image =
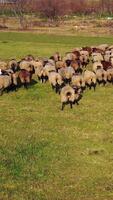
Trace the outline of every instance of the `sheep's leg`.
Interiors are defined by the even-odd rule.
[[[104,79],[103,84],[104,87],[106,85],[106,81]]]
[[[80,102],[76,101],[76,104],[79,105],[79,103]]]
[[[91,86],[89,86],[89,90],[91,90]]]
[[[28,89],[28,85],[26,81],[24,84],[24,88]]]
[[[63,112],[65,105],[65,103],[62,103],[62,107],[61,109]]]
[[[94,92],[96,89],[96,84],[94,84],[94,87],[93,85],[94,88]]]
[[[72,102],[70,102],[70,107],[72,110],[73,107]]]
[[[0,89],[0,96],[4,95],[3,94],[3,89]]]

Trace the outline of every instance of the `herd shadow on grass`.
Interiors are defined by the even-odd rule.
[[[25,86],[19,83],[15,88],[15,86],[11,86],[4,90],[5,93],[16,92],[21,88],[23,87],[26,89],[28,89],[36,85],[37,83],[37,81],[33,79],[32,80],[30,83],[30,85],[29,83],[27,88],[24,87]]]

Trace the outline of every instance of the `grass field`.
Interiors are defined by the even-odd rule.
[[[46,84],[42,84],[38,82],[27,91],[22,88],[16,93],[12,92],[8,94],[4,94],[0,99],[0,200],[86,200],[113,200],[113,86],[109,84],[104,87],[97,87],[96,92],[87,90],[84,94],[79,106],[75,106],[71,111],[67,105],[63,113],[60,109],[60,97],[54,93],[48,83]],[[20,58],[28,54],[43,56],[49,56],[56,51],[63,53],[70,50],[74,47],[78,46],[91,45],[106,43],[113,44],[113,38],[79,37],[63,36],[39,35],[28,33],[0,33],[0,59]]]

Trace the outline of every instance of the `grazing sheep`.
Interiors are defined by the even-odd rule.
[[[99,49],[105,51],[107,48],[108,50],[109,45],[107,44],[102,44],[96,47]]]
[[[73,50],[72,52],[75,56],[75,60],[79,60],[80,56],[80,51],[76,50]]]
[[[63,87],[60,94],[61,97],[62,109],[63,110],[65,106],[65,104],[70,104],[71,109],[72,107],[72,106],[75,100],[75,92],[73,88],[71,86],[67,85]]]
[[[43,73],[43,63],[40,59],[40,61],[33,61],[33,63],[32,63],[34,67],[35,71],[35,75],[39,78],[38,79],[42,81],[43,77],[42,79]]]
[[[106,69],[112,68],[112,63],[109,61],[101,61],[102,65],[103,65],[103,69],[106,71],[108,70]]]
[[[85,82],[83,76],[78,74],[76,76],[76,74],[72,76],[71,86],[72,85],[74,87],[81,88],[82,90],[82,92],[85,88]]]
[[[96,85],[96,74],[94,72],[87,70],[84,72],[84,79],[85,83],[89,88],[90,89],[93,87],[95,91]]]
[[[0,61],[0,69],[5,70],[9,69],[8,68],[8,64],[6,62],[2,61]]]
[[[19,73],[18,72],[18,77],[21,85],[23,85],[27,90],[28,88],[29,83],[30,84],[32,77],[32,72],[30,72],[24,69],[21,69]]]
[[[53,63],[47,62],[49,63],[45,63],[47,64],[43,67],[42,76],[42,82],[46,82],[48,79],[50,71],[51,72],[56,72],[55,64],[54,66]]]
[[[77,54],[71,53],[73,52],[68,52],[67,54],[66,52],[65,58],[64,56],[63,61],[69,60],[74,61],[79,57],[75,55]]]
[[[90,47],[86,47],[88,46],[82,48],[83,51],[88,51],[89,55],[90,56],[91,56],[92,50],[92,48]]]
[[[20,61],[19,65],[20,69],[24,69],[28,71],[31,71],[31,66],[33,66],[31,62],[29,61],[23,60],[21,61]]]
[[[58,91],[59,93],[62,86],[63,86],[63,82],[62,78],[60,74],[56,72],[50,72],[49,75],[49,82],[52,86],[53,90],[54,88],[57,94]]]
[[[57,52],[52,56],[49,58],[52,59],[56,62],[59,61],[61,61],[61,56],[59,52]]]
[[[10,87],[12,84],[12,77],[10,73],[6,75],[0,75],[0,95],[2,95],[4,90],[6,89],[8,93],[9,86]]]
[[[62,106],[61,110],[64,110],[64,108],[66,104],[70,104],[70,108],[74,107],[73,106],[73,104],[77,103],[77,105],[79,101],[82,97],[82,96],[77,89],[75,92],[75,88],[74,90],[70,85],[68,85],[64,86],[61,90],[61,93],[60,94]]]
[[[33,56],[29,54],[30,55],[27,55],[24,59],[24,60],[29,61],[30,61],[34,60],[34,56]]]
[[[75,73],[80,73],[81,74],[82,73],[82,69],[80,65],[80,63],[81,65],[80,60],[76,60],[71,62],[71,67],[74,69]]]
[[[113,54],[112,52],[110,59],[110,61],[113,68]]]
[[[55,67],[56,65],[56,69],[58,73],[58,70],[64,67],[66,67],[66,63],[62,61],[57,61]]]
[[[80,59],[82,66],[82,67],[86,67],[89,63],[89,52],[84,50],[81,50],[80,53]]]
[[[111,68],[107,70],[107,78],[108,82],[112,83],[113,85],[113,68]]]
[[[92,68],[94,73],[95,71],[95,74],[98,69],[103,69],[103,66],[101,62],[94,62]]]
[[[97,53],[92,53],[92,60],[93,64],[95,62],[100,62],[104,60],[104,59],[101,53],[99,53],[95,52]]]
[[[71,81],[72,76],[76,73],[75,72],[74,70],[71,66],[69,67],[64,68],[64,77],[63,78],[65,83],[70,83]]]
[[[107,81],[107,73],[104,69],[100,68],[101,69],[97,69],[96,73],[96,77],[97,81],[100,85],[102,82],[104,86],[105,85]]]

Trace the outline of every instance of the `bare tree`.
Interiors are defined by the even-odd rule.
[[[50,19],[54,20],[60,16],[62,16],[69,13],[70,9],[70,5],[69,2],[71,1],[64,0],[60,1],[62,0],[39,0],[38,3],[38,7],[39,11],[41,14],[41,15]]]
[[[27,21],[25,16],[25,12],[26,14],[28,7],[29,9],[30,1],[31,0],[16,0],[14,5],[13,6],[13,10],[15,14],[19,19],[20,24],[22,29],[26,29],[27,27]]]

